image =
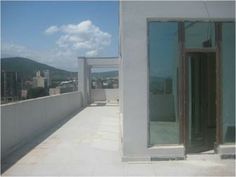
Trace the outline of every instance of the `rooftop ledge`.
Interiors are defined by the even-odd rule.
[[[1,104],[1,107],[4,106],[12,105],[20,103],[23,103],[31,101],[42,100],[48,98],[56,97],[66,95],[75,94],[73,93],[78,93],[78,91],[74,91],[74,92],[65,93],[54,95],[39,97],[30,99],[15,101],[17,102],[12,102],[5,104]]]

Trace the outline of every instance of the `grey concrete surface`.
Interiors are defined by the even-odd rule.
[[[120,97],[121,102],[120,102],[123,119],[123,155],[126,157],[141,156],[145,158],[150,155],[148,149],[148,122],[149,118],[148,95],[149,90],[148,85],[148,40],[147,23],[149,20],[158,21],[180,21],[184,20],[199,21],[208,21],[210,20],[215,21],[219,20],[222,21],[229,20],[234,21],[235,7],[234,1],[225,1],[217,2],[209,1],[205,2],[201,1],[183,1],[179,2],[169,1],[120,1],[120,44],[122,60],[120,62],[120,81],[119,81],[121,90]],[[158,156],[158,151],[152,155]]]
[[[84,109],[67,122],[59,129],[32,150],[4,173],[3,176],[196,176],[234,176],[234,170],[235,160],[220,160],[219,156],[211,154],[193,155],[189,155],[187,160],[175,161],[129,162],[121,162],[120,133],[119,106],[110,104],[105,106],[105,103],[97,103],[99,104],[94,104]]]
[[[82,105],[82,100],[80,92],[73,92],[54,96],[43,97],[4,105],[1,105],[1,159],[2,161],[8,158],[11,153],[30,141],[35,137],[41,134],[54,126],[59,122],[74,112],[79,111]]]

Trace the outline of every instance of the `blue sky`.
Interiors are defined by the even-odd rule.
[[[1,16],[2,26],[1,42],[2,46],[1,51],[2,57],[11,56],[18,56],[27,57],[35,60],[41,62],[61,68],[69,70],[77,70],[77,63],[76,58],[78,55],[83,56],[118,56],[118,43],[119,33],[118,35],[119,25],[118,19],[119,13],[119,3],[114,1],[105,1],[101,2],[95,1],[91,2],[87,1],[74,1],[70,2],[62,1],[40,1],[42,2],[32,1],[19,2],[13,1],[6,1],[1,3],[2,12]]]

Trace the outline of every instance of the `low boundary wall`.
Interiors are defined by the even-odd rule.
[[[114,102],[118,102],[119,98],[119,89],[91,89],[91,102],[100,101]]]
[[[33,139],[34,137],[38,136],[48,130],[61,121],[74,113],[79,111],[82,106],[82,97],[80,92],[73,92],[59,95],[43,97],[8,104],[4,105],[1,105],[1,160],[5,159],[9,155],[14,151]]]

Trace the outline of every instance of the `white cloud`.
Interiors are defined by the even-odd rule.
[[[85,53],[87,54],[84,54],[88,57],[93,57],[98,55],[98,51],[96,50],[92,50]]]
[[[75,24],[63,25],[61,28],[62,31],[66,33],[72,34],[76,34],[79,33],[88,32],[91,28],[95,27],[90,20],[85,20],[87,21],[82,21],[81,23],[77,24],[73,25]]]
[[[107,32],[103,32],[99,27],[94,25],[89,19],[78,24],[70,24],[59,26],[61,27],[53,26],[50,27],[45,31],[51,34],[57,32],[61,32],[62,34],[56,42],[57,46],[60,48],[64,48],[75,51],[79,53],[81,57],[82,55],[89,56],[97,56],[106,47],[110,45],[112,36],[108,33]]]
[[[59,68],[73,71],[77,71],[77,56],[87,56],[92,57],[101,55],[104,49],[110,45],[111,41],[111,35],[108,33],[103,31],[98,27],[93,24],[89,19],[78,24],[71,24],[59,26],[51,26],[45,30],[45,34],[52,34],[59,33],[60,35],[56,42],[56,46],[52,49],[44,50],[36,50],[19,44],[11,43],[2,43],[1,50],[1,57],[14,57],[16,56],[28,58],[33,60],[53,66]]]
[[[45,30],[46,35],[47,34],[51,34],[55,33],[59,31],[59,28],[56,26],[51,26]]]
[[[31,50],[24,46],[12,43],[6,43],[8,44],[3,43],[1,47],[1,53],[2,57],[7,56],[14,56],[27,57],[29,58],[33,56],[35,56],[38,54],[34,51],[31,51]]]

